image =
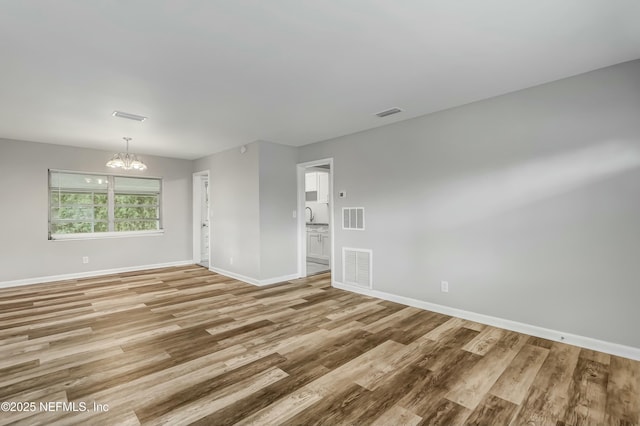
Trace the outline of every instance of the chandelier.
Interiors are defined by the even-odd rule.
[[[143,171],[147,169],[147,166],[140,160],[139,160],[135,154],[129,154],[129,143],[132,138],[126,137],[122,138],[126,141],[126,152],[122,153],[122,152],[115,154],[106,164],[106,166],[112,168],[116,169],[133,170]]]

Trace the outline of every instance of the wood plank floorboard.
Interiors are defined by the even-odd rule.
[[[426,311],[333,288],[329,273],[259,288],[192,265],[10,288],[0,290],[0,402],[10,402],[0,410],[0,424],[196,425],[437,425],[640,425],[640,362]]]

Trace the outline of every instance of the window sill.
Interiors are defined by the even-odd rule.
[[[162,230],[144,231],[108,232],[75,234],[52,234],[49,240],[54,241],[77,240],[90,240],[99,239],[122,238],[134,237],[151,236],[162,236],[165,230],[161,229]]]

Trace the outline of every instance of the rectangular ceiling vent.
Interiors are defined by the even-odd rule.
[[[343,230],[365,230],[364,215],[364,207],[342,207],[343,223]]]
[[[347,248],[343,247],[342,255],[343,253],[343,276],[344,284],[352,285],[372,289],[372,251],[367,249],[363,249]]]
[[[118,111],[114,111],[112,115],[116,117],[142,122],[144,121],[148,118],[146,117],[134,114]]]
[[[390,109],[376,113],[375,115],[381,118],[398,113],[402,111],[401,109],[397,108],[392,108]]]

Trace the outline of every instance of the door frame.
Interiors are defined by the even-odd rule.
[[[307,277],[306,262],[307,253],[306,240],[305,187],[305,172],[308,168],[323,165],[329,165],[329,196],[330,210],[329,215],[330,219],[329,228],[331,239],[330,265],[330,271],[333,277],[335,261],[334,257],[335,249],[335,223],[334,212],[335,208],[334,201],[334,192],[333,187],[334,183],[334,168],[333,157],[301,163],[297,163],[297,208],[298,230],[298,275],[301,277]]]
[[[201,194],[203,185],[202,178],[206,176],[209,181],[209,184],[207,188],[207,193],[209,201],[209,215],[210,217],[211,203],[211,198],[210,187],[211,189],[210,173],[209,169],[202,171],[193,173],[192,198],[193,220],[193,235],[192,239],[193,243],[193,261],[196,265],[201,262],[201,255],[202,251],[201,244],[201,234],[202,212]],[[209,216],[209,239],[208,262],[208,268],[211,268],[211,244],[212,240],[211,231],[211,219]]]

